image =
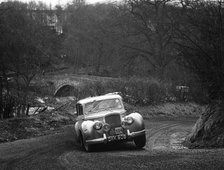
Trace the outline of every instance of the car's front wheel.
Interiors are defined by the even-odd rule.
[[[92,151],[92,145],[91,145],[85,142],[87,141],[84,139],[83,139],[82,135],[80,141],[81,141],[81,145],[85,151],[90,152]]]
[[[145,146],[146,144],[146,136],[144,135],[140,136],[139,136],[134,139],[134,142],[137,148],[141,148]]]

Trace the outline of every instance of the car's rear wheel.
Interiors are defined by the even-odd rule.
[[[85,151],[90,152],[92,151],[92,145],[88,144],[87,142],[86,144],[86,140],[82,138],[84,137],[81,135],[81,140],[80,138],[81,144],[81,145]]]
[[[144,135],[140,136],[139,136],[134,139],[134,142],[137,148],[141,148],[145,146],[146,144],[146,136]]]

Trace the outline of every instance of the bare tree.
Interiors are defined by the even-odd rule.
[[[173,31],[173,25],[171,16],[171,11],[173,7],[169,4],[170,0],[153,0],[148,1],[144,0],[126,0],[128,7],[126,7],[133,17],[132,26],[135,28],[131,30],[128,36],[138,37],[136,43],[128,44],[124,45],[124,47],[129,48],[133,50],[138,51],[138,55],[142,57],[146,61],[150,64],[154,71],[158,76],[159,78],[164,79],[164,73],[168,64],[173,60],[174,53],[174,49],[172,45]]]
[[[72,64],[75,68],[88,67],[92,67],[94,72],[98,75],[104,66],[111,65],[111,60],[114,60],[112,56],[113,54],[113,50],[116,45],[111,39],[112,36],[111,31],[112,30],[111,23],[110,13],[114,7],[111,5],[102,4],[90,5],[83,5],[77,6],[75,3],[66,9],[68,14],[68,18],[66,27],[67,31],[66,37],[64,43],[64,52],[67,57],[67,61]]]
[[[181,40],[178,43],[180,48],[181,54],[183,61],[188,68],[196,75],[202,86],[207,90],[209,99],[209,103],[208,110],[203,114],[201,118],[196,125],[196,129],[191,138],[191,142],[199,141],[204,139],[209,140],[213,140],[218,143],[217,137],[223,132],[220,131],[223,127],[224,122],[223,121],[224,113],[223,115],[224,107],[224,50],[224,46],[223,42],[224,36],[224,25],[223,21],[224,15],[224,2],[220,0],[214,1],[205,1],[199,0],[197,1],[186,1],[184,4],[182,0],[182,3],[184,6],[181,16],[181,20],[186,22],[181,24],[176,28],[177,34]]]
[[[14,95],[16,90],[16,97],[18,107],[17,112],[18,115],[24,115],[26,112],[28,104],[28,93],[31,82],[35,76],[43,70],[46,66],[49,67],[49,65],[47,65],[52,58],[52,54],[56,54],[54,47],[54,44],[57,44],[57,36],[56,32],[49,27],[44,20],[46,20],[46,9],[43,4],[34,6],[34,3],[32,6],[25,3],[17,2],[9,2],[5,3],[1,3],[1,7],[5,8],[9,8],[0,19],[0,50],[1,48],[0,57],[1,64],[0,69],[0,75],[3,76],[4,84],[8,93],[9,92],[8,83],[8,73],[13,73],[14,87],[16,84],[16,89],[13,87],[10,95]],[[41,13],[40,10],[44,10]],[[9,94],[4,96],[9,96]]]

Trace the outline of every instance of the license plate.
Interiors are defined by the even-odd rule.
[[[109,142],[118,140],[122,140],[126,139],[126,135],[124,134],[119,134],[121,135],[109,136],[108,135],[108,140]]]
[[[118,134],[116,135],[121,134],[123,133],[123,128],[122,127],[119,127],[115,128],[115,134]]]

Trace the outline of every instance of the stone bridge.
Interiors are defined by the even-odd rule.
[[[76,86],[77,87],[81,86],[82,83],[77,81],[68,79],[66,79],[62,80],[54,81],[54,85],[55,89],[54,92],[54,96],[68,96],[72,93],[70,92],[74,92]]]
[[[55,97],[63,97],[67,96],[76,95],[78,94],[78,90],[85,84],[88,82],[95,82],[108,81],[113,79],[114,81],[114,78],[105,78],[104,76],[103,80],[101,77],[93,76],[69,76],[67,75],[61,76],[62,75],[54,77],[52,78],[51,76],[48,80],[53,84],[51,84],[53,89],[51,89]]]

